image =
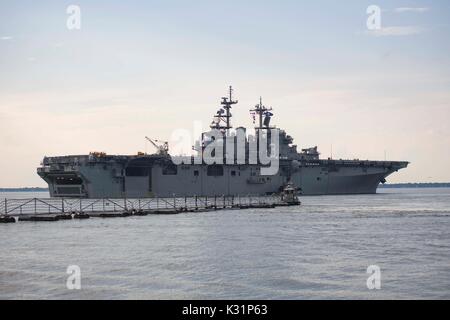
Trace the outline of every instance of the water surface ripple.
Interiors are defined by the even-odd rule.
[[[418,189],[382,189],[377,195],[302,197],[303,206],[299,207],[256,210],[236,210],[174,215],[64,221],[39,223],[27,222],[0,225],[0,299],[258,299],[369,299],[450,298],[450,189]],[[81,269],[81,290],[68,290],[66,268],[70,265],[78,265]],[[367,290],[368,265],[379,265],[382,274],[380,290]],[[0,198],[12,195],[3,193]]]

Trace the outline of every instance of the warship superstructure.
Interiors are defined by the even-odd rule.
[[[273,110],[264,106],[261,100],[250,112],[256,124],[255,137],[263,135],[269,138],[274,131],[278,139],[277,158],[279,164],[275,174],[263,175],[265,165],[258,161],[251,161],[251,150],[245,128],[241,127],[232,132],[231,117],[231,109],[238,102],[233,100],[231,86],[229,95],[221,99],[221,107],[214,116],[210,129],[225,137],[237,140],[237,132],[244,133],[244,151],[241,161],[230,163],[226,161],[209,164],[202,160],[203,152],[214,139],[207,139],[213,135],[206,131],[193,148],[198,154],[189,158],[170,155],[167,142],[160,144],[156,141],[146,137],[158,150],[155,154],[138,153],[137,155],[110,155],[100,152],[92,152],[87,155],[45,157],[36,172],[49,184],[49,192],[52,197],[117,198],[125,197],[130,198],[150,197],[239,195],[246,196],[279,193],[287,184],[294,185],[303,195],[348,194],[368,194],[375,193],[379,184],[386,182],[386,177],[409,164],[405,161],[384,161],[320,159],[317,147],[307,148],[298,151],[292,137],[282,130],[270,125]],[[224,144],[223,156],[231,153]],[[233,156],[236,161],[238,152],[234,150]],[[270,154],[271,145],[269,143],[267,149]]]

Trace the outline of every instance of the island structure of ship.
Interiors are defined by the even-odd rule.
[[[288,184],[295,186],[302,195],[374,194],[379,184],[386,182],[386,177],[408,165],[408,161],[387,161],[320,159],[317,147],[303,149],[299,152],[293,142],[293,138],[284,131],[270,125],[273,110],[264,106],[261,101],[250,111],[256,124],[255,137],[262,135],[271,136],[270,132],[276,131],[278,138],[279,163],[276,172],[269,175],[263,175],[265,164],[249,160],[251,152],[245,128],[239,127],[232,131],[231,120],[231,109],[238,102],[233,100],[231,86],[228,96],[221,99],[221,106],[215,115],[210,128],[228,138],[236,139],[236,132],[244,132],[245,146],[244,159],[238,162],[205,163],[200,157],[211,141],[209,132],[205,132],[193,148],[198,153],[190,160],[170,155],[168,143],[147,138],[156,148],[157,152],[153,154],[138,153],[137,155],[108,155],[102,152],[92,152],[87,155],[45,157],[37,171],[38,175],[48,183],[50,197],[113,198],[180,197],[191,196],[243,196],[277,194]],[[223,156],[227,155],[227,150],[223,150]],[[271,143],[267,149],[270,154]]]

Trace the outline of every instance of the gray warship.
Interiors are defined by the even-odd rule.
[[[225,136],[237,140],[237,132],[244,133],[245,152],[241,162],[204,163],[200,157],[211,140],[207,141],[208,132],[203,133],[200,139],[193,148],[198,153],[189,160],[183,157],[169,155],[169,144],[145,137],[155,146],[157,152],[153,154],[139,153],[135,155],[109,155],[102,152],[94,152],[84,155],[45,157],[36,172],[48,184],[51,197],[114,198],[121,198],[205,196],[238,196],[261,195],[279,193],[288,184],[293,185],[303,195],[375,194],[378,184],[386,182],[386,177],[409,165],[407,161],[386,161],[322,159],[316,147],[302,149],[298,151],[292,137],[283,130],[270,125],[273,109],[265,107],[261,101],[250,111],[254,120],[256,137],[263,135],[269,136],[276,130],[279,145],[277,149],[279,165],[276,173],[269,175],[262,174],[264,164],[250,160],[251,151],[245,128],[240,127],[233,131],[231,123],[231,109],[239,101],[234,101],[231,86],[228,95],[220,100],[221,106],[215,115],[210,128]],[[230,153],[224,150],[223,155]]]

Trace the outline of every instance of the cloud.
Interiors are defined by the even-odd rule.
[[[6,40],[5,41],[13,39],[13,37],[11,36],[2,36],[0,39],[2,40]]]
[[[421,13],[429,11],[429,8],[425,7],[398,7],[400,8],[396,8],[394,11],[398,13],[410,12]]]
[[[415,26],[393,26],[389,27],[384,27],[376,30],[372,30],[365,32],[368,34],[379,37],[384,36],[406,36],[415,35],[419,34],[423,32],[423,28]]]

